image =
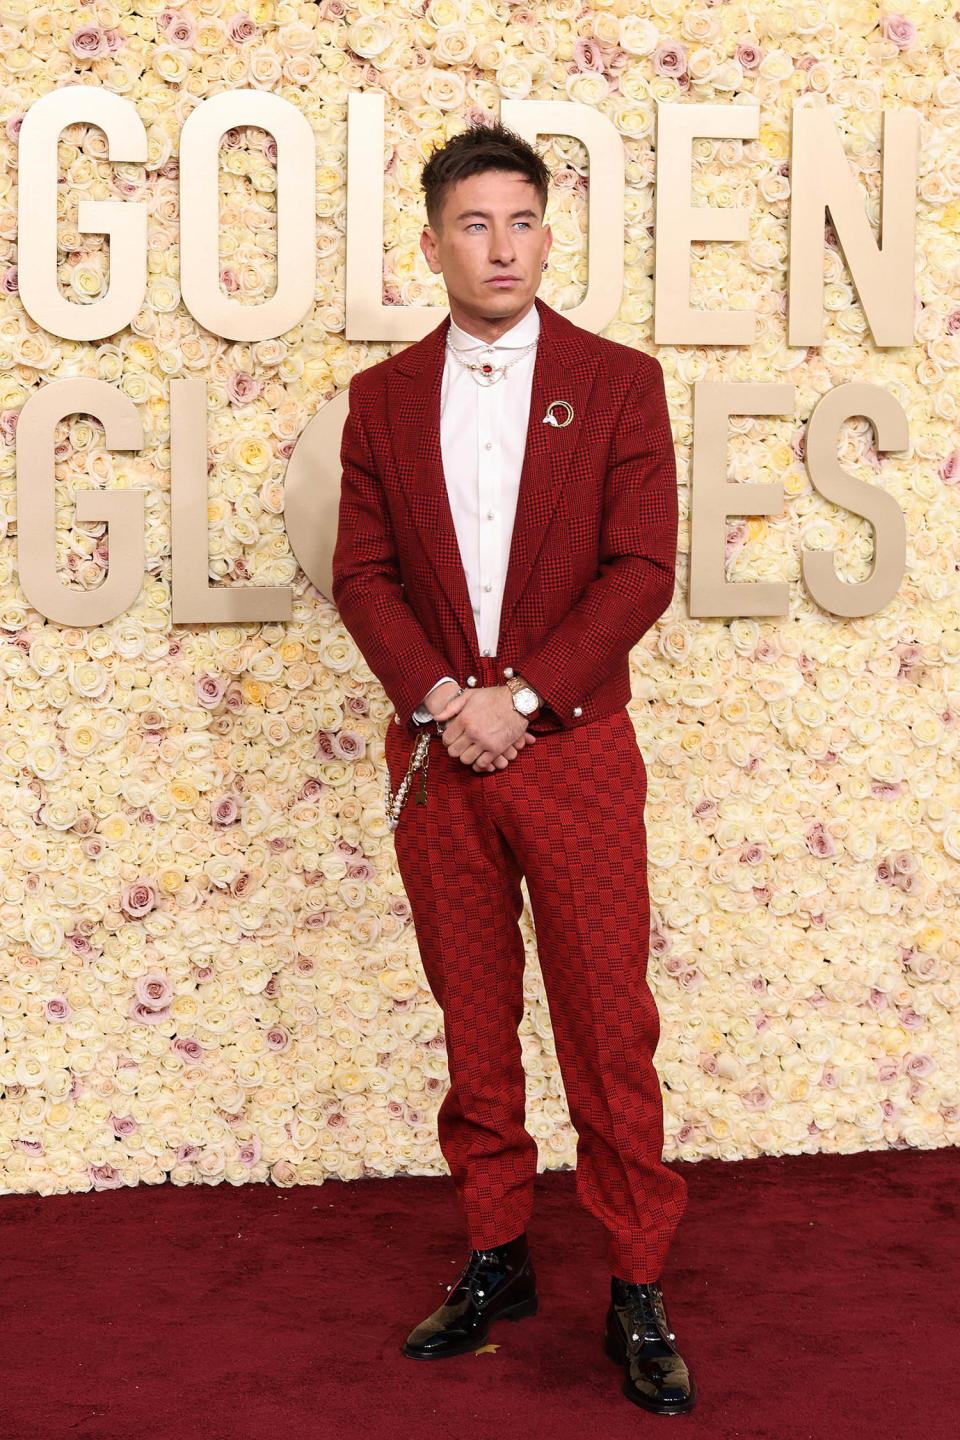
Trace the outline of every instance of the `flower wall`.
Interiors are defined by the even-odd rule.
[[[46,1193],[154,1182],[301,1182],[442,1170],[434,1119],[447,1082],[441,1016],[426,987],[383,807],[383,733],[392,710],[331,605],[298,570],[283,530],[283,473],[298,436],[322,402],[396,347],[343,339],[346,107],[351,90],[386,94],[385,297],[397,303],[445,303],[416,245],[424,218],[417,178],[431,147],[470,120],[497,115],[501,97],[585,101],[621,132],[627,155],[625,294],[608,337],[652,352],[655,104],[662,99],[760,104],[760,139],[697,141],[692,187],[699,202],[750,209],[750,242],[694,246],[692,301],[703,308],[748,303],[759,315],[755,344],[737,349],[659,347],[675,427],[682,512],[674,603],[635,651],[632,713],[647,766],[652,985],[659,1005],[667,1159],[959,1143],[957,894],[960,883],[960,443],[957,425],[960,346],[960,38],[953,1],[921,0],[904,15],[871,3],[722,3],[463,0],[261,3],[242,13],[218,0],[72,5],[0,0],[0,930],[0,1189]],[[272,90],[302,109],[318,140],[316,306],[306,321],[276,340],[231,344],[198,327],[179,299],[177,141],[190,110],[209,94],[246,85]],[[874,223],[878,218],[880,109],[911,105],[922,112],[914,346],[888,352],[875,348],[834,237],[827,229],[824,345],[801,353],[786,346],[785,289],[791,107],[831,105]],[[102,133],[80,124],[60,135],[59,287],[79,305],[104,293],[110,274],[106,237],[76,231],[78,199],[133,198],[148,203],[148,298],[132,326],[103,343],[68,342],[37,327],[17,299],[17,134],[24,112],[52,87],[101,85],[134,103],[150,135],[148,165],[107,164]],[[18,411],[38,386],[73,375],[102,378],[137,402],[147,437],[141,453],[109,455],[99,424],[77,415],[57,429],[57,544],[62,580],[80,592],[100,584],[109,561],[106,526],[75,522],[73,495],[87,485],[146,488],[148,573],[139,600],[122,618],[91,631],[47,623],[18,588],[15,441]],[[780,620],[690,620],[686,608],[692,384],[699,379],[789,380],[798,387],[795,417],[732,421],[730,478],[783,479],[785,515],[729,520],[728,578],[788,580],[791,612]],[[818,610],[800,582],[800,548],[836,548],[841,579],[865,579],[872,561],[871,527],[814,492],[803,467],[803,425],[820,395],[852,378],[887,387],[910,418],[910,451],[879,457],[865,421],[846,424],[841,463],[894,494],[908,522],[907,573],[894,602],[873,617],[847,621]],[[295,584],[292,623],[188,628],[170,624],[169,379],[183,374],[208,382],[210,575],[226,583]],[[221,152],[221,286],[251,304],[274,287],[275,146],[262,130],[228,131]],[[586,163],[578,141],[542,137],[555,242],[540,294],[563,310],[585,292]],[[527,1011],[522,1030],[533,1130],[546,1168],[576,1159],[527,911]]]

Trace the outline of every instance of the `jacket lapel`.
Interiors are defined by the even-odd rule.
[[[528,581],[560,495],[572,457],[576,454],[579,433],[597,369],[597,359],[581,345],[579,329],[537,297],[541,326],[533,374],[529,419],[500,620],[500,637],[506,633],[513,610]],[[432,332],[403,352],[387,381],[391,442],[410,517],[466,636],[472,654],[479,654],[474,618],[444,479],[440,438],[440,396],[449,314]],[[573,420],[564,427],[544,423],[547,406],[558,400],[566,400],[573,410]]]
[[[582,345],[579,329],[537,297],[541,325],[533,376],[527,435],[501,611],[498,650],[511,622],[513,610],[526,586],[565,483],[572,458],[576,455],[583,415],[588,404],[597,368],[597,359]],[[573,410],[573,418],[565,427],[544,422],[548,407],[553,401],[566,401]]]

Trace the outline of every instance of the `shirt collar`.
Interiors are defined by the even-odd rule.
[[[525,347],[538,339],[541,319],[535,302],[526,315],[494,342],[487,342],[477,338],[456,324],[451,315],[448,336],[448,341],[452,347],[460,351],[469,350],[482,350],[516,349]]]

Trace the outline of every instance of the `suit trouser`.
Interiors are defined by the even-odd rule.
[[[503,770],[480,774],[448,753],[436,731],[431,738],[426,805],[417,804],[418,771],[393,838],[428,983],[443,1012],[450,1087],[438,1114],[438,1137],[465,1217],[471,1249],[505,1244],[526,1229],[532,1209],[538,1147],[525,1128],[525,1081],[518,1030],[523,1014],[522,875],[526,879],[560,1071],[577,1140],[577,1199],[606,1227],[611,1271],[632,1282],[659,1278],[673,1233],[686,1207],[685,1179],[664,1165],[662,1099],[653,1060],[661,1027],[646,977],[649,931],[644,810],[647,775],[627,709],[581,726],[540,735]],[[413,740],[391,724],[384,744],[394,791],[405,773]],[[501,683],[493,660],[483,660],[480,683]]]

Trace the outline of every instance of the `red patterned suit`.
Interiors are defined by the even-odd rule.
[[[660,1022],[646,979],[649,920],[644,819],[646,775],[629,712],[629,652],[666,608],[673,594],[677,533],[677,496],[672,440],[660,366],[654,358],[585,331],[536,298],[540,321],[529,421],[495,657],[481,655],[442,468],[440,398],[448,318],[406,350],[353,377],[341,452],[343,472],[333,591],[342,619],[397,710],[386,734],[386,758],[394,791],[404,775],[418,728],[411,714],[443,674],[499,685],[509,665],[538,691],[545,703],[529,727],[538,738],[503,769],[478,774],[431,739],[426,805],[416,803],[418,776],[400,816],[394,842],[427,979],[443,1011],[451,1085],[438,1116],[439,1139],[465,1215],[471,1248],[491,1248],[523,1232],[530,1216],[537,1150],[524,1125],[525,1087],[517,1029],[523,1014],[522,875],[526,880],[559,1064],[578,1142],[577,1189],[580,1202],[606,1226],[611,1269],[627,1281],[656,1280],[686,1203],[686,1183],[662,1163],[662,1102],[653,1060]],[[566,427],[542,423],[550,401],[567,400],[574,416]]]

